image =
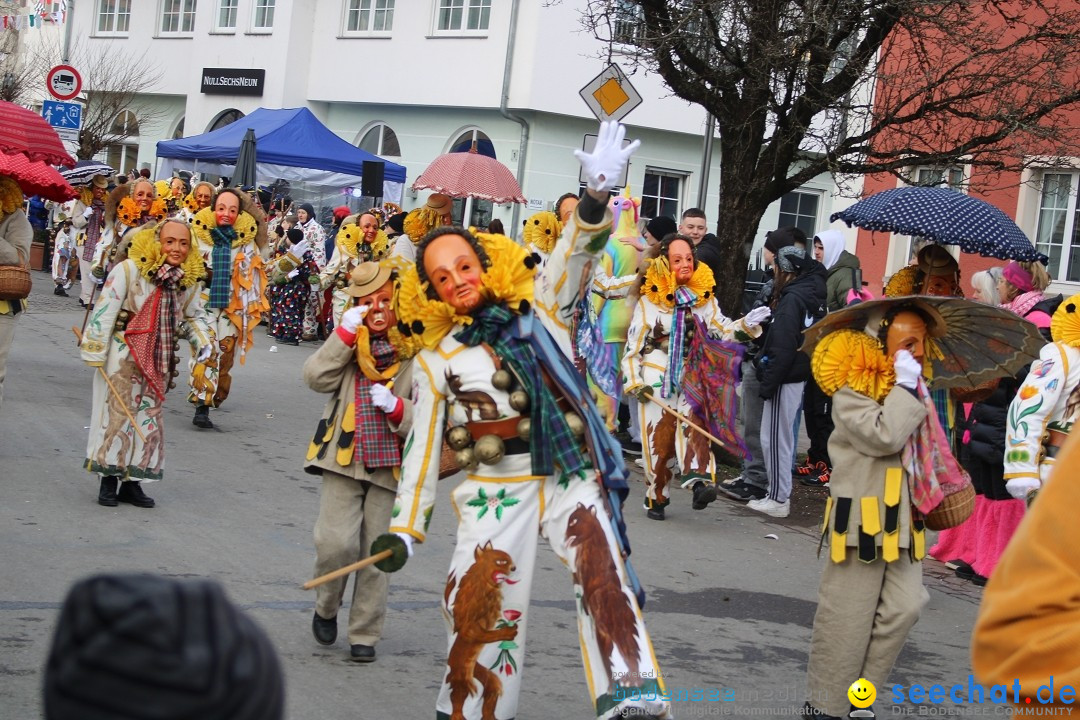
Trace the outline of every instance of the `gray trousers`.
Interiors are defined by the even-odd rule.
[[[850,708],[847,692],[850,685],[861,677],[875,684],[880,700],[891,669],[929,596],[922,583],[922,562],[912,560],[904,548],[898,560],[890,563],[879,560],[869,563],[858,561],[854,547],[850,548],[843,563],[827,562],[822,576],[813,628],[808,668],[808,698],[811,704],[828,715],[846,717]]]
[[[373,539],[388,531],[396,492],[378,486],[324,470],[320,498],[320,512],[314,528],[314,537],[317,556],[313,575],[317,577],[368,557]],[[389,583],[387,574],[372,565],[353,574],[354,582],[348,627],[348,643],[374,646],[381,637],[385,617]],[[315,611],[324,619],[334,618],[341,607],[348,576],[317,586]]]
[[[4,382],[6,374],[6,365],[7,359],[13,339],[17,320],[17,316],[12,313],[2,313],[0,316],[0,404],[2,404]],[[13,303],[20,301],[10,301]]]
[[[762,416],[764,401],[759,395],[760,384],[757,378],[756,370],[751,362],[743,362],[742,367],[740,414],[743,438],[750,457],[742,461],[741,477],[743,482],[764,489],[768,488],[768,482],[761,442]]]
[[[782,503],[790,498],[792,483],[792,459],[794,455],[795,441],[794,423],[799,414],[805,382],[782,384],[776,396],[764,401],[761,425],[761,442],[768,481],[768,497]]]

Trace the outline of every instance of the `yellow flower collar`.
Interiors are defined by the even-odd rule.
[[[820,340],[814,350],[811,360],[811,369],[814,378],[824,393],[829,397],[846,385],[856,392],[881,403],[895,384],[895,373],[893,361],[885,355],[879,341],[863,332],[850,329],[844,329],[830,333]]]
[[[23,207],[24,197],[21,189],[14,179],[7,176],[0,176],[0,218],[6,217]]]
[[[135,233],[127,255],[135,264],[141,275],[150,280],[154,279],[157,272],[165,260],[158,235],[158,231],[163,223],[148,224],[142,229]],[[180,287],[186,289],[196,284],[205,275],[205,265],[200,255],[193,245],[181,268],[184,273],[179,283]]]
[[[359,259],[360,253],[360,248],[363,238],[363,233],[356,224],[350,223],[341,227],[336,237],[337,244],[347,256],[353,259]],[[389,239],[384,230],[379,229],[375,239],[371,246],[371,260],[378,261],[384,258],[389,252]]]
[[[142,211],[131,196],[121,199],[117,211],[117,217],[120,223],[129,227],[138,227],[148,221],[142,220]],[[160,198],[155,198],[149,211],[149,216],[158,222],[167,215],[167,207],[165,201]]]
[[[1063,301],[1053,315],[1051,322],[1051,334],[1054,341],[1076,348],[1080,348],[1080,293]]]
[[[192,223],[192,229],[201,246],[212,248],[214,243],[210,231],[217,227],[216,216],[212,207],[206,207],[195,214]],[[232,247],[236,248],[255,241],[258,228],[257,222],[252,215],[245,211],[240,211],[233,226],[237,236],[232,243]]]
[[[657,306],[669,310],[674,309],[676,282],[666,257],[657,257],[651,261],[645,275],[642,293],[647,300]],[[712,300],[715,279],[711,269],[704,263],[698,262],[694,274],[686,285],[697,297],[693,307],[700,307]]]
[[[487,302],[504,304],[515,313],[525,313],[533,303],[536,265],[530,253],[506,236],[482,233],[475,234],[492,263],[481,276],[481,292]],[[428,297],[428,283],[422,283],[413,264],[402,273],[397,314],[401,333],[418,341],[423,348],[434,349],[454,328],[472,323],[472,316],[459,314],[448,303]]]
[[[543,211],[535,214],[524,221],[524,225],[522,238],[526,246],[531,246],[544,253],[550,254],[562,232],[562,224],[555,212]]]

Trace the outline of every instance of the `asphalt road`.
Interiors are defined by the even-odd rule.
[[[324,400],[301,384],[299,367],[314,348],[277,346],[260,331],[245,366],[236,368],[232,398],[212,416],[217,428],[203,432],[191,425],[191,410],[179,386],[166,401],[166,478],[146,488],[159,504],[154,510],[96,505],[97,477],[82,471],[92,372],[79,361],[71,328],[83,320],[75,298],[54,298],[47,274],[36,273],[31,309],[20,319],[9,361],[0,428],[0,718],[40,718],[42,672],[58,610],[69,585],[85,575],[105,571],[148,571],[172,577],[211,577],[223,582],[231,598],[255,617],[269,633],[285,666],[290,719],[353,720],[431,718],[443,667],[446,638],[439,604],[453,543],[454,518],[446,503],[451,481],[442,483],[429,541],[392,581],[387,626],[374,665],[349,663],[343,623],[337,647],[323,648],[311,638],[312,595],[299,588],[310,577],[314,556],[311,530],[318,508],[319,478],[303,473],[300,464]],[[668,688],[733,688],[734,701],[724,703],[678,702],[677,718],[793,713],[802,703],[807,653],[821,567],[815,531],[823,504],[823,491],[796,486],[795,511],[787,520],[767,519],[722,498],[704,511],[691,511],[689,492],[676,495],[665,522],[649,521],[639,509],[644,490],[638,475],[626,510],[635,566],[648,592],[646,619]],[[519,720],[589,717],[568,573],[543,544],[535,577],[531,633]],[[924,565],[931,600],[898,661],[893,683],[966,683],[970,667],[968,646],[981,591],[932,560]],[[879,700],[878,718],[899,713]]]

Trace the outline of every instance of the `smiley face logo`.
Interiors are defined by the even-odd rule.
[[[853,706],[860,709],[864,709],[870,707],[876,699],[876,689],[874,685],[864,678],[860,678],[849,686],[847,695],[849,700]]]

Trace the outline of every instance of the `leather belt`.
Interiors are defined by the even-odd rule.
[[[1064,431],[1053,429],[1049,429],[1044,445],[1056,447],[1062,447],[1068,439],[1069,433]]]
[[[469,422],[465,424],[471,435],[474,441],[485,435],[496,435],[504,440],[508,440],[512,438],[518,438],[517,428],[518,424],[522,418],[521,416],[513,416],[504,419],[491,421],[479,421]]]

